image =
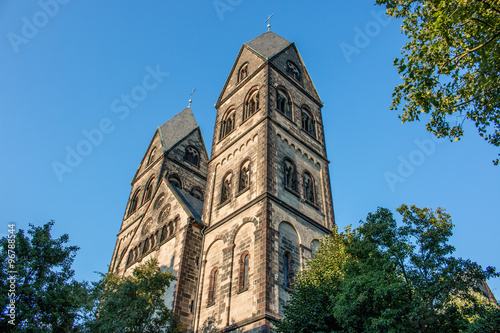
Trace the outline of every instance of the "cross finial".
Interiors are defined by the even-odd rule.
[[[265,22],[266,23],[268,23],[267,26],[269,32],[271,28],[270,20],[273,16],[274,14],[275,13],[271,14]]]
[[[193,89],[193,90],[190,95],[189,104],[188,106],[190,107],[192,103],[192,97],[196,89],[197,88]]]

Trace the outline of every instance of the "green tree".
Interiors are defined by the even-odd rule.
[[[477,128],[480,136],[494,146],[500,147],[500,0],[457,0],[453,1],[433,0],[376,0],[377,4],[386,6],[388,15],[403,19],[402,29],[409,39],[402,52],[402,57],[394,61],[404,81],[394,91],[392,109],[396,109],[400,104],[404,104],[402,112],[399,116],[402,122],[419,120],[425,114],[429,114],[427,129],[438,137],[447,137],[457,142],[464,134],[463,124],[466,119],[473,122]],[[495,159],[493,164],[498,164],[499,160]]]
[[[167,332],[179,332],[181,328],[172,311],[166,307],[164,297],[166,289],[175,278],[170,272],[162,272],[156,260],[151,260],[134,269],[131,276],[120,277],[114,274],[110,273],[95,285],[96,299],[93,315],[93,319],[87,322],[87,329],[91,332],[146,332],[150,333],[157,332],[165,332],[164,328],[168,327]]]
[[[74,271],[71,267],[77,251],[78,247],[65,245],[69,240],[67,233],[56,239],[52,239],[51,230],[55,221],[51,221],[40,227],[30,225],[27,236],[22,229],[0,240],[0,261],[2,265],[0,273],[0,301],[2,312],[2,317],[0,321],[0,331],[5,332],[70,332],[78,330],[78,324],[79,314],[82,308],[82,300],[86,298],[87,292],[87,284],[78,282],[73,279]],[[15,308],[15,317],[8,317],[11,298],[14,302]],[[13,318],[15,325],[9,323]],[[16,287],[11,289],[11,283]]]
[[[391,212],[384,208],[379,208],[376,213],[370,213],[357,229],[340,234],[335,233],[324,241],[313,260],[308,263],[308,268],[299,275],[290,301],[285,310],[285,319],[277,325],[279,332],[457,332],[463,331],[478,332],[494,332],[499,330],[498,322],[500,315],[498,306],[490,305],[480,295],[483,281],[500,275],[492,268],[482,269],[477,263],[451,256],[454,249],[448,242],[453,226],[450,216],[442,209],[433,210],[402,205],[397,210],[402,216],[402,224],[399,228]]]

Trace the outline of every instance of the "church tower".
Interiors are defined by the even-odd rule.
[[[202,218],[204,224],[202,255],[195,312],[194,329],[200,331],[212,324],[226,331],[269,332],[274,319],[280,318],[296,273],[314,253],[320,238],[330,233],[334,225],[333,205],[321,110],[323,105],[295,45],[272,32],[268,31],[242,46],[215,106],[217,110]]]
[[[203,238],[201,232],[203,225],[201,221],[207,172],[208,156],[199,126],[196,122],[191,108],[187,107],[171,119],[157,129],[131,182],[131,191],[117,239],[109,271],[121,276],[131,275],[135,267],[146,262],[150,259],[156,259],[163,270],[171,271],[177,278],[167,290],[165,298],[166,304],[179,318],[184,327],[190,330],[194,321],[194,309],[197,279],[199,272],[199,259]]]

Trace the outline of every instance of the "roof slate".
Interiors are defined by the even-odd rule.
[[[276,34],[271,31],[267,31],[259,36],[244,44],[245,45],[258,53],[265,58],[268,59],[272,57],[293,43]]]
[[[189,210],[195,219],[199,222],[201,222],[201,217],[203,209],[203,201],[197,199],[187,192],[178,188],[174,186],[172,186],[173,188]]]
[[[193,113],[190,106],[186,108],[165,123],[159,127],[159,130],[163,147],[165,151],[169,150],[172,147],[195,129],[199,126],[196,121]]]

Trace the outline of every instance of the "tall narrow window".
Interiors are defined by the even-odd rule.
[[[239,187],[239,191],[242,191],[250,187],[250,161],[247,160],[242,164],[240,168]]]
[[[258,111],[260,107],[259,106],[259,90],[255,90],[251,92],[250,93],[245,100],[245,104],[243,116],[243,121],[250,117]]]
[[[134,213],[137,209],[138,205],[140,191],[136,191],[136,192],[133,196],[130,202],[129,209],[129,214],[130,214]]]
[[[167,239],[169,235],[168,234],[168,228],[166,224],[165,226],[163,226],[161,230],[160,241],[161,242]]]
[[[290,252],[286,251],[283,256],[283,265],[284,281],[284,285],[287,289],[291,288],[292,283],[293,279],[293,270],[292,257]]]
[[[207,304],[209,306],[215,303],[217,284],[218,270],[216,266],[215,268],[213,268],[211,273],[210,275],[209,288]]]
[[[127,260],[126,265],[127,265],[131,264],[134,260],[134,254],[133,250],[130,250]]]
[[[281,88],[277,90],[277,100],[276,107],[279,112],[283,114],[287,117],[291,119],[292,118],[291,107],[291,101],[287,93]]]
[[[145,254],[149,251],[150,247],[150,245],[149,238],[146,238],[144,242],[142,254],[144,255]]]
[[[154,147],[151,151],[148,158],[147,165],[151,164],[154,160],[155,159],[156,147]]]
[[[240,260],[240,264],[239,285],[239,290],[242,291],[248,289],[248,284],[249,264],[249,255],[248,251],[245,251],[242,255]]]
[[[198,167],[199,167],[200,156],[198,150],[195,148],[191,146],[188,146],[185,151],[184,160]]]
[[[145,202],[151,199],[153,191],[153,180],[155,179],[152,179],[147,183],[145,191],[144,196],[143,202]]]
[[[316,137],[315,132],[315,127],[314,120],[312,117],[310,112],[304,107],[302,109],[302,129],[304,130],[310,135],[315,138]]]
[[[240,68],[238,75],[238,82],[242,81],[244,79],[248,76],[248,63],[244,63]]]
[[[228,135],[234,130],[235,126],[235,113],[234,109],[227,111],[222,121],[221,126],[221,132],[220,139],[222,139]]]
[[[223,203],[229,200],[231,195],[232,175],[233,174],[229,173],[224,177],[222,184],[221,193],[221,203]]]
[[[289,159],[285,159],[284,164],[284,183],[286,188],[293,191],[297,192],[297,174],[295,164]]]
[[[315,198],[314,181],[313,177],[307,172],[305,172],[304,175],[303,179],[304,193],[304,199],[309,202],[313,204],[315,204]]]

